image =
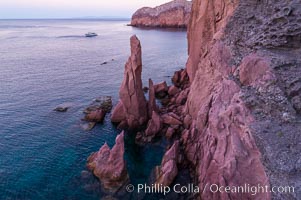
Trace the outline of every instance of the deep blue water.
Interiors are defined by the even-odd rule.
[[[143,30],[125,26],[129,21],[77,20],[0,20],[0,199],[99,199],[104,195],[99,189],[98,181],[86,171],[86,159],[92,152],[96,151],[106,142],[112,147],[118,131],[110,122],[108,114],[103,125],[98,125],[91,131],[83,131],[80,126],[83,111],[96,97],[108,95],[113,97],[114,103],[118,101],[118,92],[123,76],[124,65],[130,52],[129,47],[129,37],[135,33],[141,41],[143,54],[143,82],[147,86],[149,76],[156,82],[164,80],[169,80],[174,71],[184,67],[187,58],[186,47],[186,33],[182,31],[154,30]],[[153,166],[160,163],[164,147],[160,144],[139,149],[126,145],[126,156],[132,183],[145,182]],[[52,110],[61,103],[72,103],[71,108],[65,113],[57,113]],[[96,32],[100,36],[93,38],[86,38],[82,36],[87,32]],[[100,65],[107,60],[107,65]]]

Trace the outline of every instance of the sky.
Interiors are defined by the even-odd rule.
[[[123,17],[130,18],[135,11],[141,7],[148,6],[153,7],[170,1],[172,0],[0,0],[0,19],[18,19],[41,18],[70,18],[93,17]]]

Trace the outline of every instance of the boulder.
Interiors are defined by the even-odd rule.
[[[101,109],[97,110],[94,110],[90,112],[87,114],[86,115],[84,119],[87,121],[91,122],[95,122],[99,123],[103,122],[104,118],[105,118],[106,112]]]
[[[149,120],[146,131],[145,130],[145,134],[147,137],[151,136],[152,138],[156,136],[156,134],[160,131],[162,126],[161,118],[154,110],[152,113],[152,118]]]
[[[176,104],[180,105],[184,105],[186,103],[189,91],[189,88],[188,88],[184,90],[179,93],[179,94],[176,98]]]
[[[110,112],[112,108],[112,98],[109,96],[105,96],[103,97],[99,97],[93,100],[93,102],[83,111],[85,114],[84,120],[89,122],[102,123],[104,120],[106,113]],[[92,123],[88,123],[90,124],[85,124],[82,126],[84,129],[85,130],[90,130],[96,125]]]
[[[106,143],[100,148],[98,152],[91,154],[87,160],[87,165],[88,169],[92,171],[95,176],[99,178],[104,189],[111,192],[115,192],[118,190],[128,182],[129,178],[126,168],[126,163],[124,159],[124,131],[116,137],[114,148],[113,146],[112,150]]]
[[[180,72],[180,81],[179,79],[180,85],[184,85],[188,83],[189,81],[189,77],[187,73],[186,69],[182,70]]]
[[[91,112],[92,111],[102,109],[105,113],[106,111],[106,113],[111,111],[112,107],[112,97],[110,96],[101,96],[103,97],[99,97],[93,100],[93,102],[84,110],[84,114],[85,112],[86,114]]]
[[[182,89],[185,88],[186,85],[189,84],[189,77],[187,73],[186,69],[181,69],[181,70],[174,72],[174,74],[172,78],[172,83],[177,87]]]
[[[167,83],[165,81],[160,83],[159,83],[155,85],[154,86],[155,93],[156,97],[161,98],[163,98],[167,95],[168,89]]]
[[[179,71],[175,71],[173,76],[171,80],[172,80],[172,82],[176,87],[180,87],[181,72],[181,70]]]
[[[171,112],[163,115],[162,116],[162,120],[164,124],[173,125],[182,125],[182,123],[180,119],[180,117],[179,117],[175,114]]]
[[[128,60],[125,66],[124,78],[119,92],[120,102],[115,109],[119,109],[116,111],[114,109],[111,120],[118,123],[125,119],[129,128],[132,129],[140,128],[144,124],[146,123],[148,119],[147,102],[144,95],[141,78],[142,68],[141,47],[140,42],[135,35],[130,38],[131,50],[131,55]],[[121,111],[121,105],[123,108],[124,112],[118,113],[117,111]]]
[[[175,86],[170,86],[168,90],[168,94],[171,96],[175,96],[176,94],[180,92],[180,89]]]

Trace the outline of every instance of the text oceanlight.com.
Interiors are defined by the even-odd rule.
[[[292,186],[273,186],[271,187],[267,185],[259,185],[261,184],[255,185],[245,184],[241,186],[221,186],[217,184],[206,184],[202,190],[196,185],[192,184],[184,185],[176,184],[172,187],[168,186],[165,186],[161,184],[153,184],[149,185],[145,184],[139,184],[136,186],[130,184],[126,186],[127,192],[132,192],[137,191],[138,193],[153,194],[162,194],[166,195],[171,192],[180,193],[195,193],[193,194],[201,193],[209,191],[213,193],[248,193],[254,195],[261,193],[294,193],[296,189]]]

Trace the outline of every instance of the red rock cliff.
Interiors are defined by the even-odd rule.
[[[154,8],[146,7],[144,7],[138,10],[134,13],[132,17],[131,24],[132,26],[145,27],[187,27],[188,22],[189,20],[191,8],[191,4],[193,4],[189,1],[183,0],[175,0],[170,2]]]
[[[241,186],[245,184],[266,186],[293,186],[300,189],[301,177],[301,138],[300,134],[301,90],[301,60],[299,56],[301,52],[301,5],[299,0],[262,1],[246,0],[214,0],[210,1],[194,0],[188,29],[189,57],[186,68],[191,81],[191,85],[185,109],[186,115],[192,118],[192,123],[190,127],[182,132],[182,141],[184,145],[186,157],[190,162],[197,178],[197,182],[202,191],[209,184],[217,184],[221,186]],[[202,199],[297,199],[301,192],[289,193],[273,193],[265,192],[254,195],[250,193],[211,193],[208,188],[200,195]]]

